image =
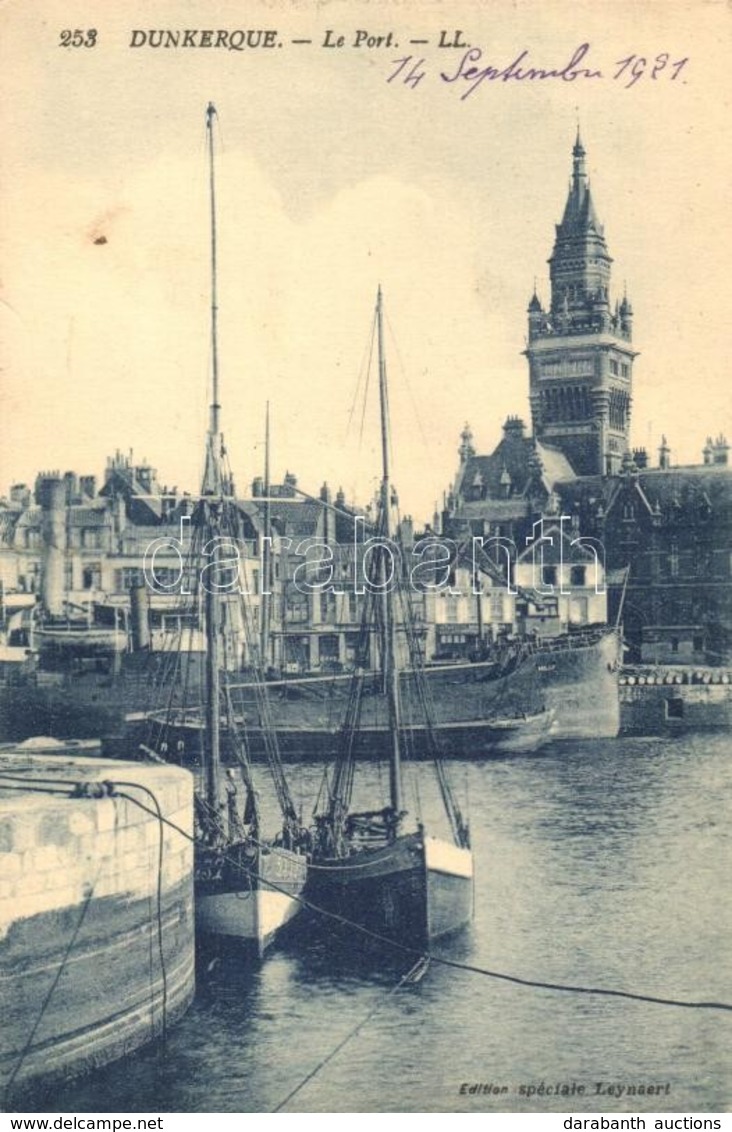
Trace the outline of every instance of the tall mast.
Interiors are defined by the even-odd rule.
[[[265,432],[264,491],[264,538],[262,562],[261,621],[260,647],[261,655],[261,665],[266,669],[268,659],[271,607],[270,585],[272,578],[270,494],[270,408],[268,400],[266,404]]]
[[[388,704],[391,748],[390,753],[390,790],[391,806],[397,815],[402,811],[403,805],[400,742],[399,676],[396,661],[396,638],[394,614],[393,585],[395,577],[387,581],[384,556],[382,552],[382,569],[379,576],[383,587],[382,591],[384,630],[382,653],[383,674]],[[388,395],[383,328],[382,292],[379,285],[376,306],[378,347],[379,387],[382,451],[382,478],[381,495],[383,534],[388,544],[391,534],[391,493],[389,455],[389,426]],[[395,573],[399,566],[395,563]]]
[[[220,459],[221,446],[220,425],[218,344],[217,255],[217,239],[213,121],[216,116],[216,110],[213,104],[209,102],[206,113],[209,165],[211,300],[211,375],[212,383],[205,470],[203,484],[203,494],[219,494],[222,486]]]
[[[209,102],[206,113],[209,165],[210,210],[211,291],[212,400],[210,410],[206,457],[202,494],[210,498],[202,500],[203,513],[209,527],[216,520],[222,492],[219,386],[217,318],[217,256],[213,122],[216,112],[214,105]],[[220,605],[215,584],[205,586],[206,658],[206,711],[205,776],[207,801],[215,813],[219,811],[220,739],[220,674],[219,653]]]

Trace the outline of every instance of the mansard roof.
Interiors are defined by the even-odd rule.
[[[468,504],[475,502],[476,488],[480,488],[480,499],[495,503],[523,495],[532,479],[538,473],[547,490],[552,490],[557,483],[574,478],[574,472],[568,459],[561,450],[508,429],[492,454],[471,457],[466,460],[456,487],[462,503],[461,510]]]
[[[691,465],[647,469],[611,477],[593,476],[578,477],[569,482],[560,483],[558,490],[565,510],[576,508],[601,506],[606,515],[612,513],[617,505],[631,492],[639,499],[647,513],[667,513],[673,508],[685,508],[694,504],[708,508],[718,515],[732,513],[732,467],[727,465]]]
[[[299,538],[314,537],[318,535],[322,521],[323,505],[315,501],[275,498],[270,501],[270,520],[273,526],[280,534]]]
[[[557,484],[575,478],[575,474],[568,457],[560,450],[537,440],[534,443],[536,455],[542,463],[544,481],[552,488]]]
[[[17,521],[18,527],[31,527],[40,526],[42,519],[42,509],[38,506],[33,505],[22,512]]]
[[[527,514],[527,501],[521,493],[506,499],[493,499],[469,500],[461,503],[458,514],[461,519],[484,518],[486,514],[486,504],[490,503],[490,517],[496,520],[505,520],[521,518]]]
[[[19,517],[19,512],[14,510],[7,510],[3,508],[0,511],[0,545],[12,546]]]
[[[73,506],[67,509],[66,518],[67,525],[73,527],[84,527],[105,526],[111,524],[111,516],[108,509],[104,507]]]

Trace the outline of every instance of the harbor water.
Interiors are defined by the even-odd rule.
[[[291,937],[274,949],[262,966],[244,964],[234,955],[208,956],[199,964],[197,1001],[166,1040],[75,1083],[25,1099],[23,1111],[96,1112],[264,1112],[276,1109],[317,1066],[322,1066],[285,1105],[286,1112],[549,1111],[582,1112],[709,1112],[729,1109],[732,1077],[732,1012],[520,985],[493,977],[500,972],[533,982],[626,991],[640,996],[705,1003],[732,1002],[729,884],[732,856],[725,808],[732,789],[732,742],[726,733],[672,739],[626,739],[556,744],[533,756],[450,765],[459,795],[467,792],[476,868],[474,925],[459,938],[435,947],[434,952],[466,967],[432,964],[420,982],[396,987],[414,959],[398,952],[378,955],[336,947],[295,920]],[[427,763],[412,771],[410,806],[420,805],[430,832],[440,808],[434,778]],[[378,804],[386,785],[377,766],[367,763],[358,776],[358,803]],[[292,788],[307,809],[320,782],[317,767],[292,766]],[[334,1050],[361,1022],[365,1023],[331,1059]]]

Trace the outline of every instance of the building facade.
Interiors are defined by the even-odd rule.
[[[611,307],[611,259],[593,201],[586,169],[586,155],[578,132],[573,151],[572,180],[562,220],[557,226],[554,248],[549,261],[551,298],[546,311],[534,290],[528,309],[528,342],[526,353],[529,365],[532,427],[535,437],[563,451],[577,474],[614,474],[628,449],[634,352],[632,345],[633,312],[626,295]]]
[[[578,134],[572,153],[572,178],[562,221],[557,227],[550,265],[551,300],[545,310],[535,290],[528,308],[528,359],[532,436],[518,417],[507,418],[500,443],[490,455],[478,455],[469,425],[461,432],[457,476],[446,497],[441,529],[458,540],[476,536],[493,538],[494,566],[507,581],[508,567],[501,539],[514,546],[519,557],[540,520],[563,518],[580,537],[600,549],[607,582],[607,617],[623,624],[628,661],[720,665],[732,660],[732,479],[726,437],[708,438],[698,465],[675,466],[665,436],[659,445],[657,465],[651,468],[647,451],[629,447],[634,357],[632,309],[626,296],[611,304],[611,260],[590,192],[584,148]],[[584,607],[579,601],[570,617],[557,617],[555,628],[566,631]],[[596,616],[597,603],[587,604],[588,616]]]

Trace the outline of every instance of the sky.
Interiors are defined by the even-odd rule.
[[[379,475],[378,418],[373,375],[363,409],[364,373],[377,286],[384,287],[395,479],[403,512],[425,520],[455,475],[460,430],[469,421],[478,451],[491,451],[510,412],[529,420],[525,310],[535,282],[543,300],[549,297],[547,261],[566,197],[575,131],[580,121],[593,194],[613,260],[613,299],[626,289],[636,315],[632,444],[654,451],[665,433],[676,463],[699,463],[706,436],[732,432],[727,351],[730,272],[729,6],[704,0],[484,2],[253,2],[89,3],[7,0],[0,7],[0,125],[3,141],[0,225],[2,372],[0,376],[0,493],[48,468],[101,475],[107,458],[118,448],[156,466],[163,484],[194,492],[201,477],[210,377],[210,281],[205,107],[211,99],[219,110],[216,138],[221,398],[228,453],[240,492],[262,471],[265,404],[271,402],[273,479],[293,471],[305,491],[317,492],[323,481],[367,503]],[[216,49],[131,47],[132,33],[153,29],[276,30],[277,48]],[[602,77],[546,80],[446,81],[469,66],[505,68],[525,50],[524,64],[561,70],[586,42],[585,66]],[[97,30],[94,46],[62,46],[62,32]],[[459,30],[481,59],[465,60],[466,47],[437,47]],[[392,40],[371,48],[352,45],[358,29]],[[627,56],[648,60],[633,85],[630,67],[614,78]],[[322,46],[327,30],[345,38],[341,49]]]

